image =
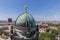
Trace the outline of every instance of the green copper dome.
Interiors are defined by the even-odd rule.
[[[28,12],[24,12],[23,14],[19,15],[17,19],[16,20],[16,27],[34,27],[35,25],[35,21],[33,17],[32,18],[32,14],[31,16]]]

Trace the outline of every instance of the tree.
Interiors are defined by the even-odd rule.
[[[45,37],[44,40],[53,40],[49,37]]]
[[[52,29],[51,32],[52,37],[54,37],[54,38],[58,35],[58,31],[54,29]]]
[[[58,34],[57,30],[53,29],[52,28],[51,33],[48,32],[44,33],[40,33],[39,36],[39,40],[55,40],[55,38]]]
[[[50,33],[46,32],[48,33],[43,33],[39,35],[39,40],[52,40],[51,37]]]

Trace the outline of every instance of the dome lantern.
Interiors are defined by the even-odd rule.
[[[25,12],[27,12],[28,5],[25,5],[24,8],[25,8]]]

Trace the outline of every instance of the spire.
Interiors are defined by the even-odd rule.
[[[25,12],[27,12],[28,5],[25,5],[24,8],[25,8]]]

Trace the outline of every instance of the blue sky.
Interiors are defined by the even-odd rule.
[[[60,21],[60,0],[0,0],[0,20],[7,20],[7,18],[13,18],[11,19],[16,20],[17,17],[24,12],[24,5],[27,4],[28,6],[28,10],[29,14],[30,14],[34,17],[36,21]]]

